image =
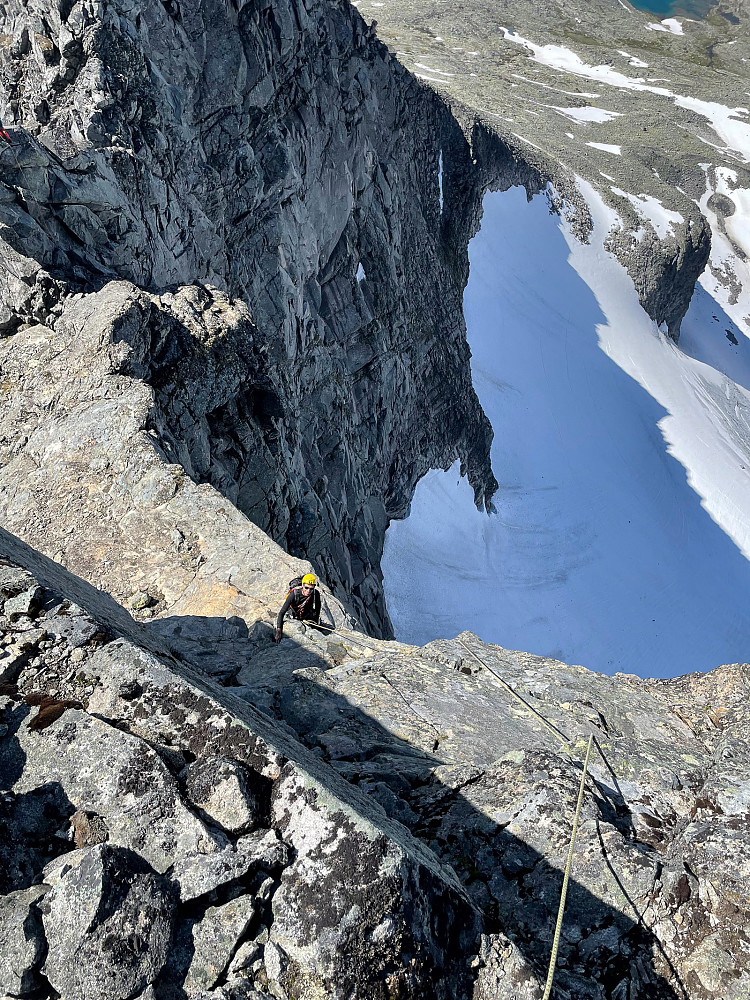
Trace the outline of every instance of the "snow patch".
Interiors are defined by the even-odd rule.
[[[649,64],[637,58],[622,50],[618,50],[618,54],[629,60],[629,65],[633,66],[637,68],[648,68]]]
[[[605,123],[610,121],[619,116],[623,113],[587,106],[576,108],[569,108],[553,106],[546,106],[556,111],[569,119],[581,123]]]
[[[611,153],[617,155],[621,155],[621,146],[616,144],[611,144],[591,142],[587,142],[586,145],[596,149]]]
[[[439,166],[438,180],[439,186],[439,201],[441,213],[442,213],[443,209],[443,152],[441,148],[439,155]]]
[[[613,193],[628,200],[635,209],[639,216],[650,223],[660,238],[663,239],[672,234],[672,228],[675,224],[684,223],[683,215],[665,208],[659,200],[646,194],[634,195],[613,186],[611,188]]]
[[[424,64],[420,63],[415,63],[416,67],[428,73],[435,74],[448,78],[454,76],[455,74],[442,71],[430,67]]]
[[[706,174],[706,190],[699,202],[699,208],[710,224],[712,236],[709,264],[699,279],[701,286],[720,303],[724,311],[737,325],[746,337],[750,337],[750,190],[737,188],[737,172],[725,167],[712,167],[708,164],[701,164]],[[714,193],[730,200],[734,209],[731,215],[723,215],[723,228],[716,213],[709,203]]]
[[[730,148],[740,154],[746,163],[750,163],[750,123],[741,120],[738,116],[747,117],[748,109],[741,107],[731,109],[719,103],[705,101],[695,98],[675,95],[675,103],[679,106],[696,112],[709,120],[715,132]]]
[[[684,31],[681,22],[675,18],[667,18],[658,23],[648,23],[645,30],[668,32],[677,35],[683,35]]]
[[[360,261],[356,274],[356,279],[358,283],[366,279],[366,275],[362,264]]]
[[[584,62],[578,55],[565,47],[550,44],[539,45],[503,27],[502,30],[505,40],[526,47],[531,53],[534,60],[551,68],[618,87],[636,90],[642,90],[666,96],[673,96],[670,91],[649,85],[640,77],[632,78],[605,65],[593,66]]]

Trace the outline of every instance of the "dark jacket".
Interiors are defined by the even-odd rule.
[[[315,589],[309,594],[304,594],[300,586],[290,591],[277,617],[276,628],[282,628],[284,617],[288,612],[295,619],[317,623],[319,622],[321,610],[321,599],[319,591]]]

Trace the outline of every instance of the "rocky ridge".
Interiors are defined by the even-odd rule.
[[[129,376],[141,380],[138,423],[160,461],[213,488],[295,556],[311,558],[342,600],[377,632],[389,635],[379,564],[387,520],[405,514],[415,483],[428,468],[461,460],[482,506],[496,489],[488,459],[491,431],[472,389],[461,299],[467,272],[466,242],[478,223],[482,192],[488,181],[543,187],[540,175],[502,150],[480,170],[459,127],[444,105],[392,59],[348,4],[295,2],[239,6],[194,2],[172,8],[158,2],[55,5],[45,1],[5,6],[0,62],[0,116],[12,140],[0,153],[0,222],[5,264],[2,269],[3,386],[16,389],[19,359],[43,372],[55,359],[58,385],[68,386],[67,345],[89,321],[103,331],[117,321],[150,343]],[[35,459],[10,427],[3,431],[4,464],[17,483],[29,476]],[[438,185],[439,142],[453,148],[451,168],[462,204],[441,214]],[[106,284],[119,278],[142,290],[125,318]],[[59,424],[68,405],[83,409],[86,379],[99,407],[104,405],[92,371],[51,420]],[[61,558],[85,576],[87,555],[71,537]],[[62,550],[60,524],[33,537],[51,555]],[[28,514],[3,508],[4,523],[23,534]],[[100,562],[98,581],[123,599],[119,583]],[[94,534],[103,509],[89,510],[85,498],[80,510]],[[113,566],[129,564],[125,545],[113,548]],[[112,520],[109,543],[124,529]],[[166,583],[144,580],[158,592]]]
[[[0,151],[0,216],[3,257],[0,362],[0,503],[3,552],[2,753],[5,893],[0,904],[1,986],[12,996],[185,998],[460,997],[495,1000],[541,995],[585,737],[598,735],[556,987],[560,996],[623,1000],[747,995],[747,666],[661,683],[599,675],[482,644],[469,634],[417,649],[364,636],[356,619],[381,636],[390,634],[378,566],[387,519],[403,514],[421,472],[460,457],[482,505],[496,488],[488,462],[490,433],[471,386],[461,307],[468,239],[479,224],[483,191],[522,183],[531,194],[553,180],[585,237],[587,211],[569,175],[491,126],[468,100],[452,109],[400,65],[348,5],[328,2],[245,4],[119,2],[25,5],[6,3],[0,46],[0,114],[13,143]],[[707,247],[703,223],[693,220],[644,258],[643,302],[675,334]],[[325,600],[339,634],[324,636],[291,626],[280,647],[270,643],[272,619],[291,577],[312,568],[326,578]],[[561,743],[498,685],[468,650],[499,670],[563,734]]]
[[[546,176],[570,199],[593,190],[615,214],[608,246],[629,271],[644,310],[676,340],[698,276],[712,295],[745,334],[750,334],[750,281],[746,202],[750,181],[750,138],[746,92],[750,39],[746,0],[700,4],[702,17],[679,14],[662,20],[622,0],[546,0],[542,3],[508,0],[497,6],[471,0],[456,7],[427,0],[406,0],[397,4],[361,0],[356,7],[398,59],[450,103],[460,120],[477,120]]]
[[[541,997],[586,738],[595,736],[556,977],[556,996],[598,999],[744,998],[750,983],[747,850],[750,667],[739,664],[663,682],[602,674],[482,643],[469,633],[416,648],[347,631],[327,636],[291,624],[280,646],[273,645],[270,619],[250,637],[225,642],[221,684],[195,671],[195,644],[172,635],[168,650],[155,622],[140,625],[108,598],[4,532],[2,550],[35,571],[2,567],[3,619],[3,867],[8,891],[0,907],[0,939],[14,942],[22,961],[0,966],[4,988],[14,996],[43,997],[49,982],[62,997],[118,996],[255,998],[257,992],[283,998],[469,996],[476,1000]],[[70,957],[97,954],[102,972],[84,972]],[[80,906],[102,917],[74,924],[63,915]],[[114,935],[133,942],[122,952],[104,945]],[[107,975],[110,992],[102,994],[97,975]],[[513,698],[488,666],[517,692]]]
[[[116,633],[118,624],[137,639],[142,629],[108,599],[32,553],[30,560],[96,609],[105,625],[7,560],[0,567],[3,600],[1,801],[0,989],[13,997],[174,997],[255,998],[259,992],[283,998],[428,996],[453,997],[465,992],[469,972],[455,958],[477,938],[478,916],[451,870],[273,721],[164,651],[158,656]],[[6,535],[3,548],[29,555]]]

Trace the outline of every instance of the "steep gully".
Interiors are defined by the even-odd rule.
[[[387,521],[405,515],[417,480],[429,469],[461,461],[481,508],[497,488],[488,457],[492,432],[472,388],[462,309],[468,241],[479,225],[483,192],[522,183],[530,194],[543,189],[549,177],[460,108],[450,109],[402,68],[349,5],[325,2],[143,4],[62,5],[36,0],[28,7],[8,4],[2,44],[0,114],[14,145],[2,155],[0,215],[6,260],[2,281],[3,371],[39,366],[62,388],[46,401],[47,448],[33,452],[36,388],[3,429],[3,519],[6,526],[124,602],[134,589],[125,570],[139,546],[126,510],[112,501],[126,467],[134,478],[132,442],[151,449],[151,459],[213,488],[292,555],[308,558],[349,610],[376,636],[392,634],[382,592],[380,560]],[[79,366],[75,391],[66,390],[69,346],[92,321],[105,341],[131,343],[136,326],[139,349],[109,366],[116,390],[140,385],[140,416],[99,466],[83,444],[75,455],[53,447],[57,418],[76,427],[76,406],[94,404],[103,386]],[[67,479],[71,464],[96,469],[106,498],[95,505],[83,492],[64,509],[54,485]],[[166,564],[157,575],[137,551],[139,585],[157,615],[174,605]],[[195,573],[206,558],[198,524],[173,535],[174,565]],[[131,281],[133,299],[115,327],[111,280]],[[32,496],[18,487],[42,462],[60,473],[36,480]],[[172,498],[152,495],[140,480],[142,505],[162,506]],[[106,559],[89,542],[107,524]],[[579,230],[585,236],[588,215],[578,200]],[[576,200],[564,177],[555,178],[559,190]],[[232,582],[231,559],[223,577]]]

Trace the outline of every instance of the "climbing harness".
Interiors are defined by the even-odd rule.
[[[562,888],[550,959],[546,984],[542,1000],[549,1000],[551,992],[561,932],[564,911],[574,851],[587,771],[594,737],[592,732],[589,737],[577,801]]]

